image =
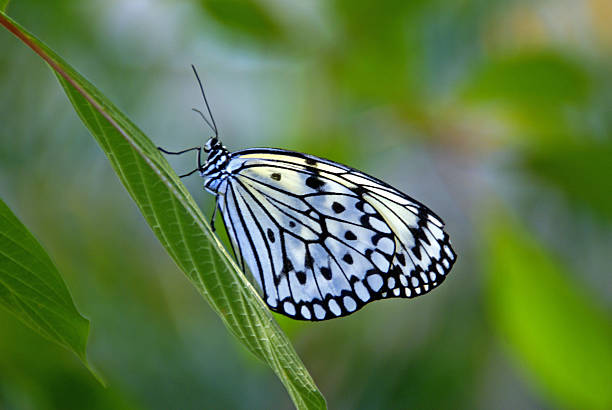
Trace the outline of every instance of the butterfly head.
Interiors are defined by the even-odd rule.
[[[216,137],[212,137],[208,139],[203,148],[205,153],[209,153],[209,152],[221,149],[223,146],[220,142]]]

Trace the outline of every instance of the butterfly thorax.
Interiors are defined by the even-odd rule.
[[[199,174],[204,178],[204,188],[215,195],[218,191],[218,187],[229,174],[226,169],[230,158],[230,154],[226,147],[222,145],[216,138],[213,143],[207,143],[208,153],[208,157]]]

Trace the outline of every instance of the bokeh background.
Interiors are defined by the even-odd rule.
[[[213,0],[182,2],[166,0],[12,0],[8,12],[91,80],[158,144],[173,150],[201,144],[210,132],[191,108],[204,106],[189,64],[195,64],[204,80],[223,141],[231,150],[261,146],[281,147],[330,158],[375,175],[427,204],[444,219],[460,259],[443,286],[422,299],[380,301],[347,318],[312,325],[277,317],[333,409],[434,408],[611,408],[612,346],[612,2],[605,0],[514,1],[510,0],[346,1]],[[0,409],[108,409],[291,408],[289,397],[273,373],[236,342],[163,250],[43,62],[5,31],[0,31],[0,195],[44,245],[62,273],[80,311],[92,321],[89,358],[105,376],[110,387],[103,390],[73,355],[51,344],[0,309]],[[183,180],[208,215],[213,205],[197,176]],[[193,169],[195,157],[170,158],[178,173]]]

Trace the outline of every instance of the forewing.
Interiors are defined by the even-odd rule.
[[[443,281],[455,258],[441,220],[424,206],[384,183],[351,168],[315,157],[279,150],[264,149],[235,152],[227,170],[231,174],[219,200],[219,206],[239,261],[246,264],[263,290],[264,299],[271,309],[294,318],[308,320],[322,320],[350,314],[372,300],[388,297],[412,297],[425,293]]]

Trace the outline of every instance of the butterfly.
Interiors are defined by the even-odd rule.
[[[215,133],[204,145],[177,152],[161,150],[169,155],[197,150],[197,168],[181,177],[198,172],[203,179],[204,188],[216,197],[216,209],[220,212],[236,259],[243,271],[249,270],[262,291],[262,298],[270,309],[293,319],[319,321],[345,316],[355,312],[372,301],[393,297],[412,298],[429,292],[444,281],[456,259],[442,219],[424,205],[382,181],[348,166],[307,154],[272,148],[255,148],[231,152],[219,141],[217,128],[196,70],[193,66],[212,123],[199,110],[195,109]],[[202,164],[202,151],[208,156]]]

